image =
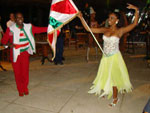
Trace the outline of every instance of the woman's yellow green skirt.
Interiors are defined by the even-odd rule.
[[[107,57],[103,56],[100,63],[97,75],[93,83],[93,85],[88,93],[95,93],[95,94],[100,96],[100,97],[108,95],[108,99],[112,96],[113,92],[113,87],[117,87],[119,93],[120,92],[122,93],[127,92],[131,92],[132,90],[132,86],[130,82],[128,73],[125,62],[124,61],[120,52],[117,52],[117,53],[111,56]]]

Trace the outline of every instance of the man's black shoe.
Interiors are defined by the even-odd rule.
[[[63,62],[65,59],[63,56],[62,58]]]

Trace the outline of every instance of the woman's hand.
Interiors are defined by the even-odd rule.
[[[81,19],[83,17],[81,12],[79,10],[79,14],[78,12],[77,17]]]
[[[127,7],[128,9],[132,9],[136,11],[135,12],[134,14],[135,18],[133,23],[128,25],[128,26],[121,28],[121,34],[122,32],[121,36],[126,33],[130,32],[131,30],[137,26],[139,17],[139,11],[137,7],[131,4],[127,4],[128,6]]]
[[[134,9],[134,10],[138,11],[138,8],[135,6],[131,4],[126,4],[128,5],[127,8],[130,9]]]

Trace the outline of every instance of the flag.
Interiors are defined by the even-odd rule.
[[[60,31],[63,26],[64,25],[71,21],[74,17],[75,18],[78,12],[78,10],[76,6],[75,5],[72,0],[52,0],[52,2],[49,16],[49,20],[48,31],[47,30],[48,34],[48,41],[51,47],[53,52],[53,56],[52,61],[55,57],[56,49],[57,36],[59,35]]]

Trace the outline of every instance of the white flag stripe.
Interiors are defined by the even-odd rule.
[[[53,0],[51,5],[52,5],[58,2],[63,1],[65,0]]]
[[[50,25],[48,25],[48,30],[47,31],[48,33],[54,30],[54,28]]]
[[[65,14],[53,11],[51,11],[50,16],[54,18],[58,21],[64,23],[68,20],[75,16],[77,14]]]

